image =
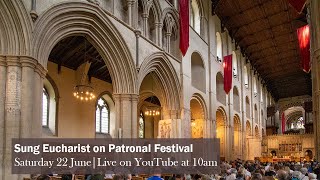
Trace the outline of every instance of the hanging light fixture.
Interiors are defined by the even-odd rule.
[[[160,114],[159,106],[151,105],[149,106],[147,106],[144,113],[147,116],[159,116]],[[156,96],[155,98],[155,96],[151,96],[150,101],[150,103],[154,104],[151,102],[155,101]],[[152,82],[152,93],[153,91],[153,81]],[[152,81],[153,79],[153,77],[151,73]]]
[[[83,101],[93,100],[95,97],[94,92],[93,94],[94,90],[93,87],[92,87],[88,85],[78,85],[74,87],[74,90],[73,94],[75,98],[76,96],[76,98],[82,100],[80,101],[85,100]]]
[[[73,96],[82,101],[89,101],[94,99],[95,97],[94,92],[94,88],[87,83],[86,82],[86,77],[85,80],[83,84],[81,83],[75,86],[74,89]],[[85,52],[84,59],[86,59],[86,39],[84,40],[85,46]],[[87,77],[87,73],[85,73],[86,75]]]

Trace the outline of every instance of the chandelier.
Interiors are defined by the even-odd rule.
[[[95,97],[94,92],[93,94],[94,90],[93,87],[89,85],[78,85],[74,87],[74,91],[73,94],[75,98],[76,96],[76,98],[81,100],[82,101],[86,101],[93,100]]]
[[[160,115],[160,112],[158,107],[154,106],[150,106],[146,108],[145,113],[146,116],[156,116]]]

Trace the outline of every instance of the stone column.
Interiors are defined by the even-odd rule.
[[[22,74],[21,95],[21,126],[25,128],[21,128],[21,136],[25,138],[29,138],[31,137],[31,133],[37,131],[33,129],[32,128],[32,123],[29,122],[34,119],[33,116],[33,105],[35,104],[39,105],[37,101],[36,103],[33,95],[34,91],[34,82],[35,78],[34,74],[34,70],[37,62],[33,59],[28,57],[21,57]],[[39,108],[34,108],[37,109],[41,109]],[[41,132],[41,129],[38,130]]]
[[[6,88],[5,109],[5,124],[4,128],[5,132],[4,149],[4,171],[3,180],[11,179],[10,180],[18,179],[19,176],[11,174],[11,165],[12,143],[11,138],[20,138],[20,132],[21,128],[20,123],[21,115],[20,117],[21,111],[21,68],[19,62],[19,58],[16,56],[6,56],[7,68]]]
[[[181,136],[184,138],[189,138],[193,137],[191,135],[191,113],[190,109],[186,108],[182,108],[181,113],[181,121],[182,119],[181,126]]]
[[[165,36],[166,34],[166,50],[169,54],[170,52],[170,44],[171,32],[166,32]]]
[[[315,147],[315,158],[318,159],[320,158],[320,121],[319,123],[320,118],[319,114],[320,102],[320,69],[319,71],[320,65],[320,29],[319,31],[320,25],[320,16],[319,12],[320,6],[320,2],[315,0],[311,0],[309,8],[310,12],[311,28],[311,57],[312,65],[311,69],[312,77],[312,85],[313,114],[314,131]]]
[[[129,26],[132,26],[134,24],[133,21],[133,12],[134,0],[127,0],[128,12],[128,22]]]
[[[132,113],[131,117],[132,115],[132,132],[131,137],[134,138],[138,138],[138,118],[137,118],[139,114],[138,114],[137,110],[138,102],[138,95],[133,94],[132,96],[131,94],[131,101]]]
[[[160,48],[162,45],[161,46],[162,42],[162,23],[160,22],[156,22],[155,25],[156,33],[156,37],[155,41],[157,42],[155,42]]]
[[[137,133],[137,107],[138,95],[134,94],[114,94],[113,97],[115,101],[116,117],[116,129],[119,130],[120,127],[121,129],[121,138],[136,138],[138,134]],[[115,137],[119,137],[118,131],[117,131]]]
[[[147,13],[143,13],[142,15],[143,25],[143,35],[148,38],[148,14]]]
[[[4,150],[5,144],[4,146],[5,138],[5,100],[6,82],[6,70],[7,70],[5,57],[4,56],[0,56],[0,142],[3,142],[1,143],[0,144],[0,180],[3,180],[3,176],[2,176],[4,173],[3,167],[4,168],[4,160],[3,158]]]

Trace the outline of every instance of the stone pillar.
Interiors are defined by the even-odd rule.
[[[17,179],[20,176],[11,174],[11,166],[12,142],[12,138],[19,138],[21,129],[20,123],[21,115],[20,117],[21,111],[21,68],[19,62],[19,58],[16,56],[6,56],[7,68],[6,88],[5,109],[5,124],[4,128],[5,132],[4,149],[4,173],[3,180],[9,179],[12,180]]]
[[[319,12],[320,6],[320,2],[315,0],[311,0],[309,8],[310,12],[311,28],[311,57],[312,65],[311,69],[312,77],[312,85],[313,114],[314,131],[315,147],[315,158],[318,160],[320,157],[320,121],[319,123],[320,117],[319,113],[320,103],[320,69],[319,71],[320,65],[320,29],[319,31],[320,25],[320,16]]]
[[[33,103],[34,104],[38,104],[39,106],[39,102],[35,102],[35,98],[33,97],[34,89],[34,80],[35,82],[34,70],[37,62],[33,59],[28,57],[21,57],[22,74],[21,95],[21,126],[24,127],[21,131],[21,136],[25,138],[29,138],[31,137],[31,133],[37,131],[32,129],[32,123],[29,122],[34,120],[34,118],[33,109],[41,109],[39,108],[33,108]],[[41,132],[41,129],[38,130]]]
[[[169,54],[170,52],[170,44],[171,32],[166,32],[165,36],[166,34],[166,50]]]
[[[0,56],[0,143],[0,180],[2,180],[5,178],[2,176],[4,173],[4,159],[3,153],[4,155],[4,151],[5,143],[4,145],[5,139],[5,100],[6,82],[7,67],[6,66],[6,60],[4,56]]]
[[[191,113],[190,109],[184,108],[182,108],[181,113],[181,118],[182,122],[181,123],[181,136],[184,138],[189,138],[193,137],[191,135]]]
[[[134,0],[127,0],[128,12],[128,22],[129,26],[132,26],[134,24],[133,21],[133,12]]]
[[[117,133],[115,137],[119,137],[119,133],[121,134],[121,138],[136,138],[138,134],[137,133],[137,107],[138,95],[134,94],[114,94],[113,97],[115,101],[116,117],[116,125]],[[119,132],[119,128],[121,128],[121,131]]]
[[[134,138],[138,138],[138,116],[139,114],[137,109],[138,103],[138,95],[133,94],[132,96],[131,94],[131,101],[132,113],[131,117],[132,115],[132,132],[131,137]]]
[[[155,41],[157,42],[155,42],[160,48],[162,45],[162,23],[156,22],[158,23],[155,23],[156,34],[156,38]]]
[[[0,156],[1,162],[2,162],[0,172],[0,180],[8,179],[13,180],[21,178],[21,175],[11,175],[11,162],[12,138],[33,138],[40,137],[42,128],[41,120],[42,110],[42,98],[43,79],[46,73],[45,69],[32,58],[24,56],[0,56],[0,108],[0,130],[2,141],[0,152],[2,156]]]
[[[148,32],[148,14],[147,13],[143,13],[142,15],[143,25],[143,35],[148,38],[149,37]]]

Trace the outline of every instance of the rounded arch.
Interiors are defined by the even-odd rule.
[[[202,58],[201,54],[196,51],[192,53],[191,58],[191,76],[192,86],[203,92],[207,91],[206,90],[206,71],[205,64]]]
[[[203,112],[203,116],[204,120],[208,119],[208,113],[207,106],[205,100],[200,94],[196,93],[194,95],[193,93],[193,97],[192,95],[190,102],[191,100],[195,100],[201,105]]]
[[[138,76],[138,89],[139,89],[143,80],[145,76],[151,72],[154,72],[158,79],[162,88],[163,94],[167,102],[163,102],[163,105],[166,105],[167,108],[171,110],[179,110],[180,108],[180,83],[176,72],[170,61],[167,57],[163,52],[158,52],[153,54],[148,57],[142,62]],[[178,112],[176,116],[179,116]]]
[[[220,119],[224,121],[216,120],[217,124],[220,124],[221,123],[225,125],[227,124],[227,116],[226,112],[223,107],[219,106],[217,109],[217,113],[221,113],[220,114],[222,118],[223,119]]]
[[[240,118],[238,114],[235,114],[233,118],[234,129],[233,136],[234,153],[234,159],[241,158],[242,154],[241,156],[241,122]]]
[[[235,85],[233,88],[233,106],[235,111],[240,112],[240,97],[238,89]]]
[[[67,37],[75,35],[81,35],[86,37],[97,50],[106,63],[112,79],[114,91],[113,93],[132,93],[137,94],[137,89],[135,84],[136,80],[136,72],[134,63],[130,53],[122,37],[109,19],[106,13],[100,8],[90,3],[78,2],[66,2],[55,5],[38,18],[35,24],[33,46],[34,46],[32,54],[35,58],[39,60],[42,65],[46,67],[49,55],[54,46],[61,40]]]
[[[31,46],[32,32],[33,27],[32,20],[24,5],[22,1],[16,0],[12,0],[8,1],[0,1],[0,12],[1,10],[0,19],[0,40],[1,38],[0,45],[0,54],[23,55],[30,55]]]
[[[226,94],[224,90],[224,80],[223,76],[221,72],[218,72],[216,76],[216,93],[217,99],[221,104],[226,105]]]
[[[226,157],[227,154],[226,153],[227,144],[226,141],[228,137],[227,138],[226,128],[224,128],[228,125],[227,120],[227,116],[226,112],[223,107],[221,107],[221,106],[217,108],[216,115],[216,138],[219,138],[220,140],[220,156],[222,159]]]

